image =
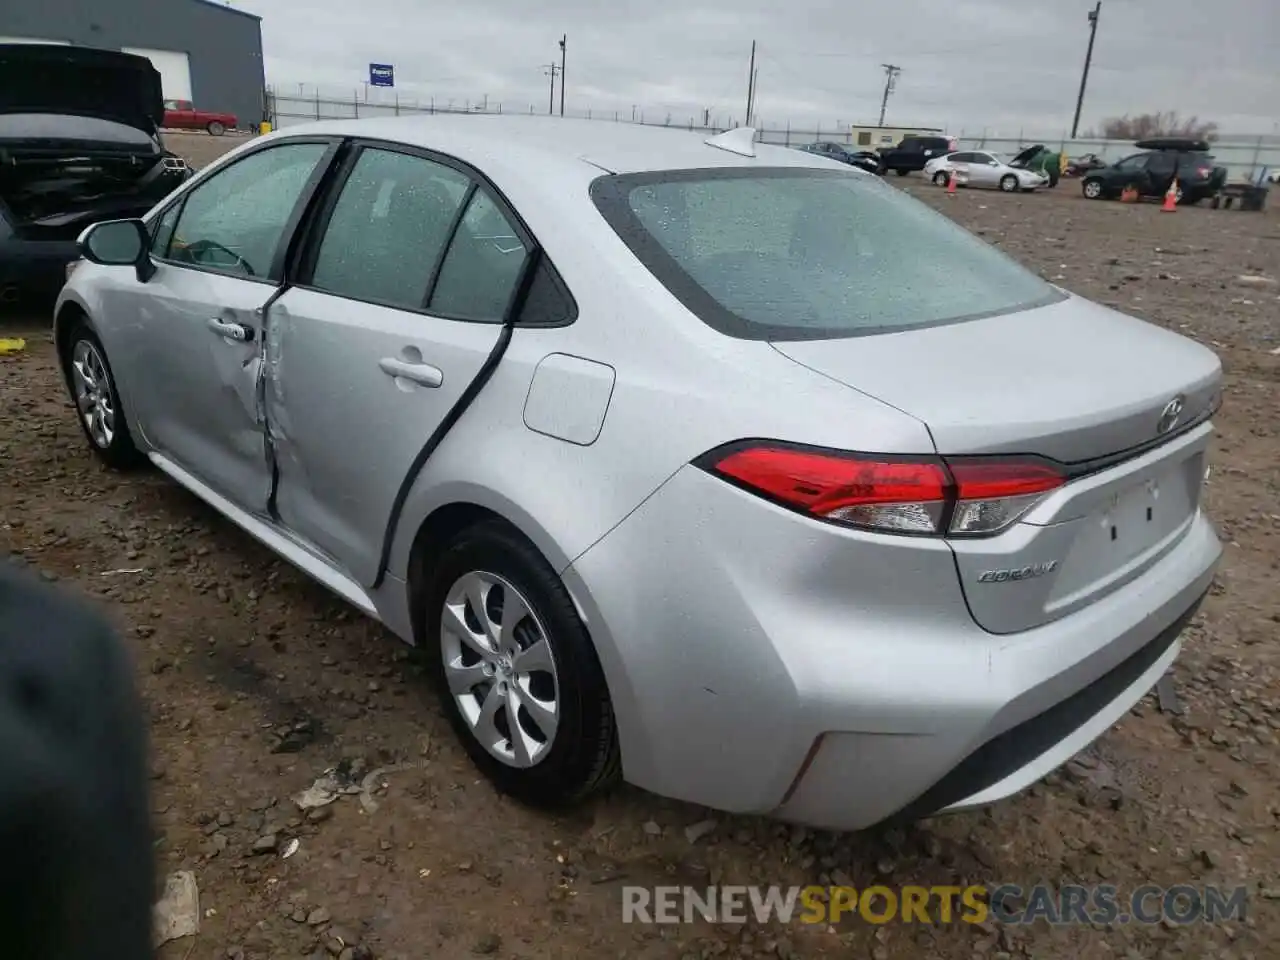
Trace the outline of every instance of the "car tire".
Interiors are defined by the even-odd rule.
[[[145,459],[133,442],[111,368],[100,340],[82,317],[77,320],[66,338],[62,361],[66,380],[78,422],[95,456],[114,469],[123,470],[138,466]]]
[[[486,521],[462,531],[448,543],[434,561],[423,594],[420,629],[447,717],[472,761],[500,791],[530,806],[555,809],[570,806],[620,778],[620,756],[615,719],[605,679],[592,641],[563,582],[536,548],[504,521]],[[505,636],[494,624],[514,599],[522,612]],[[519,733],[512,737],[512,702]],[[521,672],[521,659],[533,666]]]
[[[895,168],[895,172],[898,176],[903,177],[907,176],[911,172],[907,169],[901,168]]]
[[[1008,193],[1019,191],[1019,182],[1017,176],[1011,174],[1007,174],[1000,179],[999,184],[1000,191]]]
[[[226,128],[224,124],[218,121],[211,121],[208,124],[206,129],[211,136],[221,136],[226,132]]]
[[[932,178],[933,183],[938,186],[943,187],[947,186],[950,177],[946,171],[937,171]]]
[[[1103,199],[1104,190],[1101,181],[1096,179],[1086,179],[1082,185],[1082,194],[1087,199],[1098,200]]]

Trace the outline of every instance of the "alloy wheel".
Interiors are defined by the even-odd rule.
[[[492,757],[511,767],[528,768],[538,764],[552,748],[560,717],[560,690],[550,638],[529,602],[511,582],[489,572],[473,571],[461,575],[448,590],[441,615],[440,641],[444,672],[449,689],[470,732]]]
[[[106,364],[96,346],[88,340],[82,339],[77,342],[73,349],[71,368],[76,406],[92,442],[101,450],[109,449],[116,434],[116,412],[114,402],[114,393]]]

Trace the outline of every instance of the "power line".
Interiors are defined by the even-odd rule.
[[[879,119],[879,126],[883,126],[889,98],[895,87],[897,77],[902,71],[902,67],[892,64],[882,64],[886,74],[886,81],[882,101]]]

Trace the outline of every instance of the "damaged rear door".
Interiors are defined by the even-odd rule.
[[[446,158],[384,144],[364,144],[348,157],[339,189],[318,216],[294,285],[271,306],[264,397],[277,471],[274,513],[278,521],[366,586],[376,581],[384,540],[402,489],[420,468],[432,442],[499,342],[502,321],[516,292],[531,246],[496,199],[462,166]]]
[[[271,488],[271,469],[258,388],[266,304],[278,293],[285,251],[300,215],[338,144],[332,140],[288,141],[247,154],[190,190],[156,220],[152,252],[158,270],[145,284],[125,279],[108,295],[119,300],[111,312],[131,326],[128,381],[139,395],[134,404],[146,439],[156,449],[241,508],[260,514],[265,512]]]

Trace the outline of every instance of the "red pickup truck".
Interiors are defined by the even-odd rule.
[[[163,126],[167,128],[186,129],[205,129],[213,136],[220,136],[228,129],[234,129],[237,125],[237,119],[235,115],[223,112],[197,110],[191,101],[183,100],[164,100],[165,108]]]

